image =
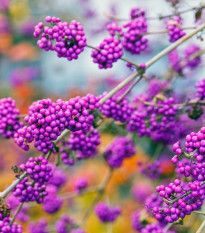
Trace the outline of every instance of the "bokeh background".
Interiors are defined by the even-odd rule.
[[[36,39],[32,37],[34,25],[43,20],[47,15],[56,16],[68,22],[74,19],[80,21],[85,29],[88,44],[96,46],[107,36],[106,25],[112,21],[107,15],[128,19],[131,7],[140,7],[146,10],[148,16],[152,17],[173,13],[173,8],[164,0],[126,0],[56,0],[0,0],[0,98],[13,96],[22,114],[26,113],[29,105],[36,100],[49,97],[55,100],[59,98],[66,99],[79,95],[83,95],[89,92],[96,95],[111,89],[132,72],[123,61],[117,62],[111,70],[99,70],[90,57],[91,50],[87,47],[78,60],[70,62],[63,58],[59,59],[55,53],[42,51],[36,46]],[[113,232],[119,233],[132,232],[130,217],[134,210],[143,208],[143,197],[153,192],[156,183],[139,174],[137,163],[149,161],[154,154],[165,149],[160,146],[140,138],[142,147],[138,147],[136,156],[126,160],[122,167],[118,169],[107,188],[107,194],[104,198],[107,203],[122,205],[123,213],[112,227],[101,224],[95,215],[91,215],[84,228],[90,233]],[[28,157],[37,153],[35,149],[28,153],[22,152],[13,142],[0,138],[0,191],[11,183],[14,177],[11,167],[26,161]],[[107,168],[103,164],[101,159],[96,159],[78,165],[77,169],[63,167],[64,172],[68,175],[68,181],[61,191],[63,194],[72,192],[74,183],[78,176],[86,176],[90,186],[100,184]],[[93,199],[94,193],[85,196],[67,200],[65,197],[65,206],[57,214],[50,216],[44,213],[40,206],[32,206],[29,211],[31,216],[29,221],[38,220],[43,217],[49,219],[51,232],[53,232],[53,223],[61,214],[66,212],[73,217],[80,218]],[[125,57],[137,63],[145,62],[164,48],[169,45],[168,36],[164,34],[148,36],[149,46],[146,52],[139,56],[131,56],[125,53]],[[186,78],[176,82],[176,87],[180,92],[182,87],[189,85],[190,93],[192,92],[192,75],[199,79],[204,76],[204,59],[195,72],[189,72]],[[169,66],[167,56],[155,64],[148,72],[147,76],[164,74]],[[179,232],[195,232],[200,223],[200,216],[188,218],[185,229],[178,227]],[[162,177],[171,177],[173,173],[173,167],[167,158],[172,157],[166,150],[167,159],[161,160]],[[165,29],[165,21],[150,20],[148,24],[148,31],[155,31]],[[113,138],[115,134],[115,128],[113,135],[109,135],[104,132],[102,136],[102,143],[99,150],[103,149]],[[197,0],[193,1],[187,1],[180,2],[180,8],[184,9],[196,6],[201,2]],[[194,21],[194,16],[191,12],[184,15],[184,26],[192,26]],[[136,87],[133,92],[143,93],[146,84],[146,80]],[[195,44],[205,43],[194,39]],[[27,228],[27,223],[24,224],[25,233]],[[186,42],[181,48],[190,43]],[[150,222],[154,221],[151,217]]]

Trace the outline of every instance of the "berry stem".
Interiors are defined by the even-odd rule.
[[[201,31],[205,28],[205,23],[203,23],[203,24],[199,26],[194,30],[188,34],[178,40],[166,48],[156,55],[151,59],[147,62],[145,63],[146,69],[153,65],[155,63],[160,59],[173,50],[184,42],[186,41],[196,34]],[[139,71],[137,71],[135,72],[129,76],[119,84],[113,89],[104,97],[100,100],[100,104],[106,103],[104,102],[111,97],[125,86],[133,80],[139,75]]]
[[[20,203],[11,221],[9,225],[11,226],[14,222],[18,214],[22,208],[24,203],[23,201],[22,203]]]
[[[205,226],[205,220],[204,220],[196,232],[197,233],[202,233]]]
[[[140,76],[139,79],[136,79],[131,86],[127,88],[127,89],[119,99],[117,102],[118,102],[118,103],[122,101],[122,100],[133,88],[139,81],[140,83],[140,81],[143,77],[144,76]]]

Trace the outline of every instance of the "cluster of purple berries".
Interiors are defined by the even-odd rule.
[[[4,218],[4,219],[0,221],[0,232],[5,233],[22,233],[23,231],[22,226],[21,226],[14,222],[10,227],[10,225],[11,219],[7,218]]]
[[[185,56],[186,66],[190,67],[192,69],[198,66],[201,62],[201,57],[199,56],[193,57],[193,55],[200,51],[200,47],[194,44],[191,44],[191,45],[187,47],[184,51]]]
[[[196,85],[197,91],[197,95],[200,99],[204,100],[205,98],[205,79],[201,79],[203,80],[198,81]]]
[[[20,169],[28,174],[29,174],[29,176],[34,182],[38,182],[39,184],[43,184],[48,182],[52,176],[52,167],[48,165],[48,160],[46,159],[42,156],[38,157],[35,158],[31,157],[30,157],[26,164],[22,164],[20,165]]]
[[[166,22],[166,26],[169,32],[169,38],[170,36],[169,40],[170,42],[174,42],[181,38],[182,37],[186,34],[181,28],[182,22],[181,18],[177,16],[173,17],[175,18],[170,19]]]
[[[91,57],[93,58],[93,62],[98,64],[99,69],[105,69],[110,68],[112,67],[114,62],[116,62],[122,57],[123,53],[123,48],[121,43],[120,40],[117,39],[113,37],[109,37],[111,38],[105,38],[101,44],[95,49],[92,50]]]
[[[132,20],[133,19],[141,17],[145,17],[145,11],[140,9],[141,8],[134,7],[136,8],[132,8],[130,12],[130,16]]]
[[[59,167],[54,166],[53,164],[48,164],[52,166],[53,175],[50,179],[48,183],[50,185],[54,186],[58,189],[64,185],[66,183],[67,179],[66,173]]]
[[[154,207],[152,211],[156,219],[165,221],[171,223],[178,220],[179,218],[183,218],[187,215],[190,215],[192,211],[200,209],[203,204],[203,200],[205,199],[205,186],[201,185],[199,181],[189,182],[188,183],[182,182],[178,179],[177,179],[172,183],[171,183],[167,186],[161,185],[156,187],[156,190],[159,194],[162,197],[167,200],[162,204],[165,204],[161,207]]]
[[[139,164],[140,166],[140,170],[139,168],[140,173],[146,176],[151,179],[159,179],[162,174],[161,168],[160,165],[161,162],[158,160],[156,160],[152,163],[153,162],[147,163],[144,165]]]
[[[44,219],[42,219],[37,222],[33,222],[29,223],[29,227],[28,225],[29,231],[31,233],[49,233],[48,229],[48,225],[46,220]]]
[[[205,127],[203,127],[197,132],[192,132],[186,136],[185,146],[185,150],[184,152],[179,141],[173,145],[173,150],[176,154],[171,161],[175,164],[177,164],[177,173],[180,178],[182,178],[182,176],[189,177],[190,182],[183,182],[179,179],[177,179],[172,183],[167,186],[161,185],[157,186],[156,190],[163,199],[164,200],[161,206],[155,206],[152,210],[155,217],[159,220],[164,220],[171,223],[179,219],[179,218],[183,218],[187,215],[191,214],[192,211],[200,209],[203,204],[205,197],[205,186],[204,182],[205,174],[204,167],[205,169]]]
[[[96,153],[97,146],[100,144],[100,135],[97,129],[91,128],[90,127],[90,131],[87,134],[82,131],[82,130],[75,132],[71,133],[71,134],[68,140],[68,145],[70,149],[75,151],[79,152],[78,159],[88,158],[95,155]]]
[[[101,105],[100,105],[99,109],[103,115],[104,115],[108,118],[112,118],[116,121],[119,121],[123,123],[127,121],[130,116],[132,112],[132,108],[130,106],[127,98],[125,96],[118,104],[118,101],[120,97],[120,96],[118,93],[116,94],[107,100]],[[106,95],[106,93],[105,92],[102,96]]]
[[[29,181],[28,177],[25,177],[13,190],[13,195],[16,197],[18,197],[20,202],[30,202],[35,201],[38,203],[42,203],[45,196],[47,195],[46,186],[45,184],[41,185],[37,182]]]
[[[47,51],[51,50],[52,51],[56,51],[58,57],[64,57],[68,59],[70,61],[74,59],[77,59],[79,54],[83,52],[84,48],[87,44],[86,43],[86,39],[85,35],[84,30],[80,23],[74,20],[70,22],[70,25],[66,22],[62,22],[59,18],[47,16],[45,20],[49,25],[50,26],[46,26],[43,22],[38,23],[35,27],[33,36],[37,38],[40,37],[40,38],[37,43],[38,47]]]
[[[148,40],[145,38],[144,38],[143,34],[147,32],[147,23],[145,17],[141,16],[137,18],[130,21],[126,24],[123,27],[128,30],[126,30],[123,35],[122,46],[123,44],[124,49],[128,51],[132,54],[139,54],[147,48],[147,44]]]
[[[136,153],[135,146],[132,140],[126,137],[125,137],[120,136],[116,137],[112,143],[108,145],[104,154],[105,158],[110,166],[113,167],[119,167],[121,166],[124,159],[132,156]]]
[[[111,22],[113,23],[108,24],[106,30],[107,28],[107,30],[112,37],[116,36],[120,37],[118,36],[123,36],[123,32],[121,27],[115,22]]]
[[[152,137],[153,140],[157,141],[161,141],[171,143],[169,142],[173,139],[169,136],[172,135],[170,132],[174,131],[176,127],[175,117],[178,110],[178,109],[177,105],[173,105],[175,101],[173,97],[171,97],[165,100],[158,100],[156,104],[157,105],[153,104],[147,106],[145,105],[139,108],[134,110],[129,119],[127,126],[127,130],[130,132],[138,132],[138,133],[140,137],[145,136]]]
[[[187,67],[192,70],[194,68],[198,66],[201,62],[201,56],[196,53],[200,51],[200,47],[194,44],[190,44],[184,51],[184,57],[182,58],[181,59],[179,55],[177,49],[175,49],[171,52],[168,55],[169,61],[171,65],[172,68],[177,72],[182,73],[183,69]]]
[[[86,178],[85,177],[81,177],[77,179],[74,184],[74,188],[75,192],[80,194],[88,185],[88,182]]]
[[[33,103],[29,108],[29,114],[25,117],[25,121],[29,124],[29,126],[25,126],[17,131],[18,132],[14,135],[16,143],[25,150],[30,149],[28,144],[35,140],[34,145],[40,152],[46,153],[50,150],[54,149],[53,141],[56,140],[61,133],[64,129],[68,129],[72,131],[85,130],[91,126],[94,118],[94,115],[90,112],[96,109],[99,105],[98,101],[100,97],[96,97],[91,94],[87,94],[86,96],[82,97],[78,96],[67,101],[64,101],[60,99],[54,103],[49,99],[44,99]]]
[[[57,189],[56,187],[52,185],[48,185],[46,189],[47,193],[48,193],[46,197],[44,198],[43,203],[43,210],[47,213],[51,214],[55,213],[62,207],[63,203],[63,201],[61,197],[57,196]]]
[[[55,229],[57,233],[70,233],[70,229],[72,229],[75,224],[73,218],[72,220],[69,216],[65,215],[62,215],[59,220],[55,223]]]
[[[164,233],[164,226],[160,226],[162,225],[156,223],[152,224],[148,224],[139,232],[142,233]],[[173,231],[169,230],[167,231],[165,232],[167,233],[176,233]]]
[[[6,138],[14,137],[14,135],[17,131],[19,128],[23,127],[23,123],[19,122],[18,116],[19,118],[19,111],[16,107],[16,102],[11,98],[2,98],[4,99],[0,99],[0,134],[4,136]]]
[[[70,218],[70,217],[66,215],[62,215],[60,219],[56,222],[55,227],[56,232],[59,233],[86,233],[85,231],[79,228],[77,230],[74,220]]]
[[[110,222],[114,222],[119,215],[120,215],[121,211],[121,210],[119,206],[111,207],[105,203],[103,202],[98,203],[95,207],[95,212],[96,214],[103,223]]]

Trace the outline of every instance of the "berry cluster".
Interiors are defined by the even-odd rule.
[[[186,34],[181,28],[182,22],[181,18],[177,16],[173,17],[175,18],[170,19],[166,22],[166,26],[169,32],[169,38],[170,36],[169,40],[170,42],[174,42],[181,38],[182,37]]]
[[[153,140],[158,141],[162,141],[166,143],[169,143],[173,141],[171,140],[175,140],[175,135],[178,131],[176,129],[176,124],[175,119],[176,113],[178,109],[177,105],[174,105],[174,97],[173,99],[172,97],[164,100],[157,100],[157,102],[155,105],[152,101],[149,106],[145,104],[139,108],[134,110],[128,122],[127,126],[127,130],[130,132],[138,132],[138,133],[140,137],[145,136],[152,137]],[[172,135],[172,137],[169,136]]]
[[[63,202],[62,197],[61,199],[58,195],[57,197],[57,188],[55,186],[49,185],[48,185],[46,189],[47,193],[48,193],[46,197],[44,198],[43,203],[43,210],[47,213],[52,214],[57,212],[62,206]]]
[[[170,223],[175,221],[179,219],[179,218],[183,218],[187,215],[191,214],[192,211],[200,209],[203,204],[205,197],[205,186],[204,181],[205,177],[205,173],[204,169],[205,165],[205,127],[202,127],[198,133],[192,132],[186,136],[185,147],[185,151],[183,151],[182,147],[179,141],[173,145],[173,151],[177,154],[172,158],[172,162],[177,165],[177,173],[180,179],[182,176],[189,177],[190,182],[183,182],[179,179],[177,179],[172,183],[167,186],[161,185],[157,186],[156,190],[163,199],[164,201],[161,206],[155,206],[152,210],[155,217],[159,220],[163,220]]]
[[[107,203],[101,202],[99,203],[95,206],[95,212],[96,214],[103,223],[110,222],[114,222],[121,212],[121,210],[119,206],[111,207],[106,204]]]
[[[124,33],[123,36],[122,44],[124,48],[132,54],[139,54],[147,48],[147,44],[148,40],[145,38],[144,38],[143,34],[147,32],[147,23],[145,17],[142,16],[132,20],[123,26],[127,29]]]
[[[96,153],[97,146],[100,144],[100,135],[97,129],[91,128],[90,127],[90,131],[86,134],[81,130],[76,132],[71,133],[71,134],[68,140],[68,145],[70,149],[75,151],[79,152],[78,159],[82,158],[88,158],[95,155]]]
[[[126,137],[122,137],[118,136],[120,137],[116,137],[114,141],[107,147],[105,152],[104,154],[105,158],[110,166],[113,167],[119,167],[121,166],[124,159],[130,157],[134,155],[136,151],[135,150],[135,146],[132,140]]]
[[[64,57],[68,59],[70,61],[74,59],[77,59],[79,54],[83,52],[84,48],[87,44],[86,43],[86,39],[85,35],[84,30],[80,23],[74,20],[70,22],[70,25],[66,22],[62,22],[59,18],[47,16],[45,20],[50,26],[50,27],[45,25],[41,22],[36,25],[34,30],[34,34],[33,34],[35,38],[42,37],[38,40],[37,44],[40,49],[44,49],[46,51],[56,51],[58,57]]]
[[[81,177],[77,179],[74,184],[74,188],[75,192],[80,194],[88,185],[88,182],[86,178],[82,177]]]
[[[53,166],[52,164],[48,164],[52,166],[53,175],[50,179],[48,183],[49,184],[54,186],[58,188],[58,189],[66,183],[67,179],[66,174],[61,168]]]
[[[155,224],[147,224],[146,227],[145,227],[139,232],[144,233],[164,233],[164,227],[158,224],[154,223]],[[168,231],[165,232],[167,233],[176,233],[173,231],[168,230]]]
[[[140,213],[138,210],[134,212],[131,217],[132,227],[133,229],[139,232],[141,232],[141,231],[143,228],[143,226],[140,220]]]
[[[7,218],[4,218],[4,219],[0,221],[0,232],[5,233],[22,233],[23,231],[22,226],[18,225],[15,222],[10,226],[11,219]]]
[[[137,8],[132,8],[130,12],[130,16],[132,20],[133,19],[141,17],[145,17],[145,11],[140,9],[141,8],[139,8],[135,7]]]
[[[120,40],[117,39],[113,37],[109,37],[111,38],[105,38],[103,41],[97,48],[92,50],[91,57],[93,58],[93,62],[98,64],[99,69],[105,69],[110,68],[112,67],[114,62],[116,62],[122,57],[123,53],[123,48],[121,44]]]
[[[23,123],[19,122],[18,116],[19,118],[19,111],[16,107],[16,102],[11,98],[2,98],[4,99],[0,99],[0,134],[4,136],[6,138],[14,137],[14,135],[17,131],[19,128],[23,127]]]
[[[168,57],[170,64],[174,71],[175,69],[175,71],[180,73],[182,72],[182,68],[183,68],[181,64],[180,63],[181,60],[179,56],[178,51],[179,50],[176,49],[172,50],[169,54],[168,52]]]
[[[30,125],[22,128],[18,130],[16,134],[14,135],[16,143],[25,150],[30,149],[28,144],[35,140],[34,144],[36,148],[44,153],[46,153],[50,150],[54,149],[53,140],[54,142],[64,129],[68,129],[72,131],[82,130],[81,129],[85,130],[91,126],[94,118],[94,115],[89,112],[92,111],[99,107],[99,97],[96,97],[91,94],[87,94],[86,96],[82,97],[78,96],[69,100],[70,101],[64,101],[60,99],[54,103],[49,99],[44,99],[33,103],[29,108],[29,114],[25,117],[25,121]]]
[[[192,69],[198,66],[201,62],[201,57],[199,56],[193,57],[196,53],[200,51],[200,47],[196,45],[193,44],[189,46],[184,50],[186,65],[187,66]]]
[[[37,222],[33,222],[29,223],[29,227],[28,225],[29,231],[31,233],[49,233],[48,229],[48,225],[46,220],[44,219],[42,219]]]
[[[56,222],[55,227],[56,232],[59,233],[71,233],[73,228],[74,228],[75,224],[73,219],[72,219],[66,215],[62,215],[60,219]]]
[[[204,100],[205,98],[205,79],[201,79],[203,80],[198,81],[196,85],[197,91],[197,95],[200,99]]]
[[[179,218],[183,218],[187,215],[190,215],[192,211],[200,209],[203,204],[203,200],[205,199],[205,186],[201,185],[199,181],[190,182],[186,183],[181,182],[181,180],[177,179],[172,183],[171,183],[167,186],[161,185],[156,187],[156,191],[158,192],[160,196],[166,199],[163,206],[161,207],[154,207],[152,211],[153,211],[155,218],[159,220],[163,220],[167,222],[171,223],[178,220]]]
[[[119,121],[123,123],[127,121],[130,116],[132,112],[132,108],[129,105],[128,99],[125,96],[118,104],[118,101],[120,97],[120,96],[118,93],[116,94],[107,100],[101,105],[100,105],[99,109],[103,115],[104,115],[108,118],[113,118],[115,121]],[[106,95],[106,93],[105,92],[102,96]]]
[[[162,173],[160,165],[162,163],[158,160],[156,160],[152,163],[146,163],[144,166],[140,164],[139,163],[140,167],[140,173],[141,173],[151,179],[156,179],[161,178],[159,177],[163,174]]]
[[[35,158],[31,157],[30,157],[26,164],[21,164],[20,167],[21,170],[26,172],[28,173],[30,178],[35,182],[37,182],[41,185],[44,185],[42,184],[47,183],[52,176],[52,167],[48,165],[48,160],[46,159],[42,156],[38,157]]]
[[[118,25],[116,22],[111,22],[113,23],[108,24],[106,30],[107,28],[107,30],[112,37],[116,36],[120,37],[118,36],[123,36],[123,32],[121,27],[119,26]]]
[[[28,177],[25,177],[13,190],[13,195],[16,197],[18,197],[20,202],[26,202],[35,201],[38,203],[42,203],[44,198],[47,194],[46,187],[46,185],[40,185],[37,181],[37,183],[32,182],[28,180]]]

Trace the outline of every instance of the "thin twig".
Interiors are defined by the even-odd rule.
[[[205,226],[205,220],[204,220],[196,232],[197,233],[203,233],[204,231],[203,230]]]
[[[18,207],[9,225],[11,226],[14,222],[18,214],[22,208],[24,203],[25,202],[21,202]]]

